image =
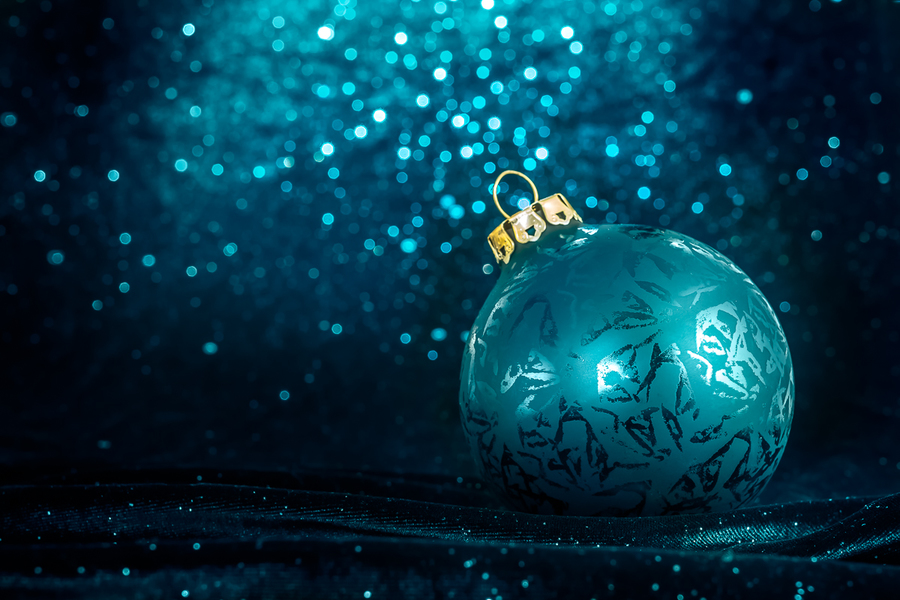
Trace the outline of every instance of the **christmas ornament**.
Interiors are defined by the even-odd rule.
[[[462,368],[460,401],[463,426],[482,476],[517,509],[539,513],[631,516],[726,510],[748,502],[761,492],[780,461],[792,423],[794,386],[792,364],[785,336],[770,305],[748,276],[720,252],[677,232],[639,225],[586,225],[561,193],[539,200],[535,184],[523,174],[507,170],[497,178],[493,190],[495,204],[507,219],[489,235],[489,244],[503,270],[467,338]],[[497,186],[508,173],[527,179],[536,201],[510,217],[497,201]]]

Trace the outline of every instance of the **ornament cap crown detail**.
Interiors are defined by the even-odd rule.
[[[573,220],[583,222],[581,217],[562,194],[557,193],[545,198],[539,199],[537,188],[531,179],[523,173],[512,170],[506,170],[499,174],[493,185],[493,200],[498,209],[506,218],[488,237],[488,243],[498,263],[508,264],[516,246],[536,242],[549,225],[562,226],[570,224]],[[500,182],[505,175],[516,175],[526,180],[530,185],[535,200],[527,207],[511,216],[503,210],[497,196],[497,190]]]

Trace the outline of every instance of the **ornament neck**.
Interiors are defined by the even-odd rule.
[[[493,199],[498,209],[506,218],[488,237],[489,245],[498,263],[508,264],[511,256],[517,247],[537,242],[548,227],[566,226],[575,221],[581,223],[582,219],[563,195],[559,193],[540,199],[534,182],[523,173],[511,169],[499,174],[493,185]],[[511,216],[503,210],[497,196],[499,182],[507,175],[516,175],[526,180],[531,188],[534,200],[529,206]]]

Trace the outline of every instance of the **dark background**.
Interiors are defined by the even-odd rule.
[[[664,225],[718,248],[750,275],[774,306],[790,343],[796,375],[796,414],[784,461],[760,501],[770,503],[882,494],[900,490],[900,457],[895,432],[900,416],[900,321],[896,307],[900,276],[900,111],[900,3],[880,1],[576,2],[445,2],[79,2],[18,0],[0,4],[0,463],[12,481],[33,470],[137,468],[336,472],[341,469],[469,479],[475,471],[459,425],[457,396],[462,340],[498,275],[484,238],[499,222],[488,187],[504,167],[528,171],[543,195],[562,191],[587,221]],[[530,196],[513,179],[500,189],[510,205]],[[322,26],[333,27],[333,40],[316,35]],[[432,72],[441,65],[449,75],[439,82]]]

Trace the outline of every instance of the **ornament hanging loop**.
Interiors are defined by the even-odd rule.
[[[563,195],[558,193],[540,200],[535,184],[526,174],[513,170],[506,170],[499,174],[494,183],[492,193],[496,207],[506,219],[488,235],[488,243],[498,263],[508,264],[517,244],[524,245],[538,241],[543,233],[550,225],[557,226],[569,225],[572,221],[582,222],[581,218]],[[507,175],[516,175],[526,180],[529,184],[533,193],[534,199],[529,205],[511,216],[502,208],[497,195],[497,190],[501,181]]]
[[[513,170],[507,170],[500,173],[495,180],[493,187],[493,199],[498,210],[506,219],[510,219],[510,215],[502,208],[497,195],[497,189],[502,179],[507,175],[516,175],[526,180],[529,184],[533,193],[533,203],[538,202],[539,198],[536,186],[532,180],[526,175],[520,172]]]

